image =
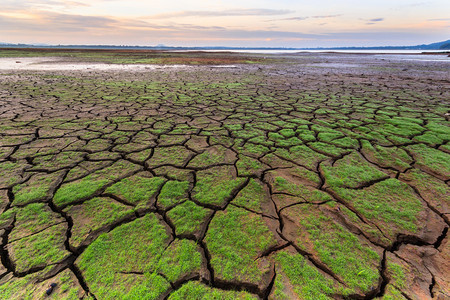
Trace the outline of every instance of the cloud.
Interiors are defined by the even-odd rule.
[[[336,14],[332,15],[318,15],[314,16],[298,17],[293,17],[280,19],[270,20],[271,21],[303,21],[309,19],[321,19],[334,18],[342,16],[342,14]]]
[[[360,20],[367,22],[364,24],[369,25],[373,25],[377,23],[381,22],[385,20],[385,18],[380,18],[366,19],[360,18]]]
[[[75,32],[79,31],[82,32],[91,29],[110,29],[118,25],[119,21],[112,18],[97,16],[88,16],[56,13],[52,12],[43,11],[33,14],[29,14],[23,13],[23,17],[18,18],[0,14],[0,27],[4,29],[1,31],[12,32],[18,32],[22,31],[33,32]]]
[[[295,12],[290,10],[266,9],[228,9],[230,10],[212,11],[182,11],[170,13],[160,14],[148,16],[149,19],[166,19],[171,18],[194,17],[209,17],[232,16],[262,16],[283,15]]]
[[[426,21],[450,21],[450,18],[438,18],[436,19],[429,19]]]
[[[302,21],[308,19],[308,17],[290,17],[292,18],[277,19],[280,21],[292,21],[290,20],[297,21]],[[273,21],[278,21],[276,20],[270,20]]]
[[[392,28],[381,31],[370,30],[366,27],[360,26],[360,32],[354,27],[352,32],[326,32],[323,28],[312,33],[279,29],[274,26],[258,30],[253,30],[240,27],[224,26],[203,26],[204,22],[187,21],[187,19],[172,19],[152,20],[145,17],[139,18],[73,14],[52,12],[44,10],[37,10],[25,9],[12,12],[0,11],[0,35],[5,42],[69,44],[108,44],[149,45],[161,43],[177,45],[235,45],[248,46],[252,45],[269,46],[324,46],[386,44],[403,42],[409,45],[411,40],[429,40],[435,36],[440,38],[439,34],[432,25],[437,23],[425,22],[424,28],[419,31],[408,28]],[[288,15],[286,20],[300,21],[308,19],[313,20],[322,25],[342,14],[329,15],[294,16]],[[382,22],[384,18],[365,19],[359,25],[365,22],[373,23]],[[257,16],[256,10],[239,10],[240,15],[252,13]],[[275,13],[286,14],[291,12],[283,10],[266,11],[266,14]],[[219,15],[230,15],[231,11],[221,11]]]
[[[44,1],[40,0],[2,0],[2,10],[5,11],[25,10],[48,9],[58,8],[62,8],[66,9],[76,7],[88,7],[91,5],[89,4],[77,1],[63,0],[48,0]]]
[[[309,18],[317,19],[332,18],[338,17],[343,15],[341,14],[333,14],[335,15],[331,15],[313,16]]]
[[[416,2],[412,3],[404,4],[399,5],[393,8],[393,10],[402,10],[406,9],[419,7],[428,6],[432,4],[432,1],[426,1],[424,2]]]

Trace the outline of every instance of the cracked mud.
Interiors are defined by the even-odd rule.
[[[194,58],[174,54],[174,63],[198,62],[202,65],[177,68],[111,68],[68,71],[54,63],[52,69],[13,69],[0,71],[0,299],[41,299],[52,282],[57,284],[50,297],[56,299],[277,299],[446,299],[450,297],[448,236],[450,188],[449,65],[437,62],[385,60],[369,55],[308,54],[246,57],[239,58],[236,54],[221,54],[220,59],[197,53]],[[236,64],[217,68],[215,63]]]

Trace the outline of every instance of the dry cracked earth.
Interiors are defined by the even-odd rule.
[[[448,237],[450,188],[449,63],[391,60],[365,55],[305,54],[277,57],[267,63],[216,67],[208,65],[134,71],[52,71],[0,70],[0,299],[259,299],[450,299],[450,266]],[[56,284],[50,296],[45,295],[50,283]]]

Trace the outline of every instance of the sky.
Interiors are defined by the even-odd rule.
[[[409,45],[433,43],[450,39],[450,1],[446,0],[424,1],[418,0],[281,0],[272,1],[266,0],[169,0],[163,1],[139,0],[1,0],[0,9],[0,42],[15,43],[117,45],[129,45],[152,46],[164,44],[170,46],[230,46],[253,47],[319,47]]]

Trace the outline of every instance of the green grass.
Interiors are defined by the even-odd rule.
[[[86,244],[85,250],[76,261],[90,290],[100,299],[156,299],[172,289],[169,280],[178,284],[170,299],[247,299],[256,297],[250,293],[221,290],[208,285],[198,241],[207,227],[203,241],[210,255],[216,281],[245,282],[261,286],[268,284],[272,266],[276,268],[276,278],[271,299],[314,299],[348,297],[354,293],[362,297],[379,283],[380,248],[374,248],[364,237],[387,248],[400,234],[417,235],[434,228],[442,233],[443,223],[430,224],[430,209],[408,185],[415,187],[429,206],[443,214],[448,210],[450,138],[445,93],[438,89],[429,88],[423,79],[418,86],[406,77],[392,85],[387,76],[378,76],[376,82],[359,82],[331,71],[325,81],[319,76],[293,76],[293,72],[317,58],[304,56],[301,60],[284,58],[271,65],[246,72],[207,68],[187,70],[105,74],[91,72],[67,76],[39,73],[1,74],[0,90],[9,92],[2,98],[9,105],[0,121],[0,212],[0,231],[12,229],[7,226],[16,220],[5,247],[20,272],[36,267],[49,271],[68,254],[64,247],[67,223],[48,200],[72,218],[70,245],[76,247]],[[211,58],[230,57],[237,63],[262,59],[260,54],[251,59],[240,55],[147,52],[132,53],[88,52],[60,50],[51,54],[65,58],[73,55],[74,60],[114,63],[211,63]],[[19,278],[7,274],[0,282],[0,298],[15,299],[41,298],[48,281],[37,282],[43,271]],[[275,243],[276,220],[261,215],[275,215],[275,205],[284,219],[283,235],[321,265],[325,265],[346,284],[341,285],[290,247],[258,259],[260,254]],[[406,264],[388,255],[387,270],[390,279],[384,298],[402,299],[401,291],[411,292],[411,273]],[[53,299],[80,298],[83,292],[69,268],[51,278],[59,283]],[[42,50],[5,52],[0,49],[0,55],[50,55]],[[374,73],[402,72],[379,67]],[[68,173],[60,187],[58,176],[61,171]],[[428,77],[443,69],[426,69]],[[335,161],[331,158],[346,154],[351,153]],[[167,223],[174,227],[176,239]],[[31,106],[24,110],[20,103]]]
[[[175,227],[175,233],[178,235],[189,235],[197,233],[201,228],[202,224],[206,221],[206,217],[211,213],[211,210],[203,208],[190,201],[186,201],[178,205],[169,211],[167,215]]]
[[[424,208],[420,200],[413,191],[407,184],[403,183],[396,179],[390,179],[383,181],[362,190],[354,190],[339,188],[335,189],[338,195],[353,205],[355,209],[368,219],[377,224],[387,236],[391,236],[393,240],[397,230],[405,230],[415,234],[418,228],[418,218],[420,213]]]
[[[290,161],[293,161],[298,164],[306,167],[311,169],[315,168],[317,163],[329,157],[314,151],[304,145],[300,145],[292,147],[288,150],[284,149],[277,149],[275,153],[281,157]]]
[[[65,220],[59,215],[51,211],[49,207],[42,203],[34,203],[28,205],[23,208],[13,210],[12,212],[14,212],[16,219],[15,225],[9,236],[9,241],[11,242],[19,239],[33,234],[39,231],[52,226],[56,224],[65,222]]]
[[[406,180],[407,183],[417,188],[420,193],[422,197],[430,203],[440,211],[445,211],[450,204],[450,187],[446,184],[440,180],[420,170],[416,169],[413,169],[404,174],[401,174],[400,179],[402,180]]]
[[[184,165],[192,154],[189,150],[182,146],[171,146],[173,147],[156,148],[151,158],[146,161],[146,165],[150,167],[155,167],[168,164],[173,165],[179,167],[183,167]]]
[[[229,206],[226,211],[217,213],[210,224],[208,232],[205,238],[211,257],[211,264],[215,271],[215,277],[230,281],[236,280],[258,284],[261,282],[264,274],[269,271],[269,265],[264,265],[263,261],[257,261],[255,258],[270,246],[276,243],[272,233],[269,230],[261,217],[240,208]]]
[[[314,150],[324,154],[336,157],[348,152],[348,150],[343,149],[323,142],[313,142],[308,145]]]
[[[53,186],[55,186],[55,184],[62,175],[62,172],[55,172],[57,173],[45,174],[37,174],[33,176],[30,180],[23,184],[15,185],[13,189],[14,196],[14,200],[13,205],[24,205],[32,202],[44,200],[49,197]]]
[[[251,179],[246,187],[239,192],[232,202],[233,204],[241,206],[257,212],[263,213],[262,206],[265,202],[269,201],[267,193],[264,189],[262,184],[258,181],[254,179]]]
[[[243,184],[245,183],[245,179],[239,178],[234,179],[231,173],[231,167],[225,166],[215,167],[202,171],[197,172],[197,184],[193,191],[193,198],[198,201],[205,204],[211,204],[221,206],[225,204],[226,200],[231,197],[233,191]]]
[[[306,260],[301,254],[291,254],[285,251],[281,251],[275,255],[275,259],[279,265],[280,270],[277,274],[275,283],[274,296],[277,299],[289,299],[289,292],[287,296],[285,290],[288,289],[283,281],[288,281],[296,295],[300,299],[310,300],[321,299],[332,299],[332,295],[339,292],[338,291],[333,280],[324,276],[319,270],[309,263]]]
[[[202,257],[195,242],[188,240],[176,240],[165,250],[158,263],[155,267],[155,271],[165,275],[165,278],[171,282],[175,282],[180,279],[190,274],[198,274],[200,271],[202,261]]]
[[[39,281],[39,278],[50,268],[48,268],[43,271],[25,276],[20,278],[13,278],[0,285],[0,299],[21,299],[25,300],[40,299],[45,297],[45,292],[51,282],[56,283],[58,288],[55,289],[50,298],[52,299],[71,300],[75,300],[80,298],[79,295],[83,295],[84,293],[81,287],[77,285],[77,280],[70,270],[66,269],[52,278],[44,281]],[[90,297],[86,297],[83,299],[90,299]]]
[[[218,145],[207,149],[206,151],[198,155],[193,159],[189,162],[188,166],[196,168],[202,168],[219,164],[220,163],[233,163],[235,159],[234,157],[234,153],[229,154],[230,150],[229,150],[222,146]]]
[[[356,188],[364,184],[374,180],[378,180],[389,176],[387,174],[379,170],[359,156],[356,152],[350,154],[339,160],[332,166],[328,164],[322,164],[321,166],[325,178],[326,184],[333,188],[338,187]]]
[[[309,205],[298,205],[284,210],[286,215],[292,218],[298,219],[299,226],[297,230],[298,237],[296,241],[297,245],[307,251],[311,251],[310,246],[323,263],[327,265],[330,269],[346,283],[351,290],[345,293],[360,290],[366,292],[376,287],[379,277],[379,273],[377,268],[380,258],[378,254],[368,245],[361,242],[356,235],[351,233],[341,225],[335,222],[327,216],[317,207]]]
[[[43,231],[11,243],[8,245],[10,256],[16,267],[16,271],[21,272],[25,272],[34,267],[41,267],[59,262],[68,256],[70,253],[64,249],[64,243],[67,225],[65,224],[60,224],[51,227]]]
[[[406,148],[411,151],[413,155],[416,159],[418,166],[428,169],[435,173],[447,178],[450,176],[450,154],[428,147],[423,144],[419,144],[415,145],[409,146]]]
[[[21,169],[26,166],[26,162],[22,161],[14,162],[5,161],[1,163],[0,164],[0,174],[3,174],[0,178],[0,188],[6,188],[14,185],[15,184],[19,183],[21,179],[20,172]]]
[[[154,273],[157,264],[168,242],[168,236],[164,227],[152,213],[141,218],[116,228],[110,232],[100,235],[82,254],[76,262],[83,274],[85,279],[91,290],[99,299],[155,299],[170,286],[164,278]],[[126,272],[142,272],[142,275],[130,274]]]
[[[301,201],[316,202],[320,202],[331,201],[332,199],[328,194],[320,190],[311,187],[301,183],[296,183],[288,180],[288,179],[279,176],[275,178],[273,188],[274,192],[282,192],[287,193],[290,195],[300,197],[298,200]]]
[[[387,286],[385,294],[383,299],[390,300],[401,300],[405,299],[401,292],[406,292],[408,288],[406,281],[405,267],[399,264],[387,261],[387,272],[391,280],[390,284]]]
[[[150,173],[142,172],[126,178],[105,189],[105,193],[109,193],[125,199],[127,202],[137,206],[145,206],[149,203],[151,199],[166,181],[163,177],[153,177]]]
[[[127,161],[121,160],[111,166],[93,173],[83,178],[73,182],[64,184],[58,189],[53,198],[54,203],[58,206],[68,205],[80,199],[85,199],[99,191],[107,185],[120,177],[132,172],[137,171],[140,167]]]
[[[372,159],[378,164],[385,167],[391,167],[403,171],[411,166],[410,164],[413,162],[412,158],[408,155],[406,151],[401,148],[395,147],[385,147],[378,145],[373,146],[369,141],[363,140],[361,144],[362,144],[362,152],[368,156]]]
[[[141,163],[145,162],[149,157],[151,153],[152,149],[148,149],[137,152],[131,153],[127,155],[128,158],[134,160],[132,161],[137,161]]]
[[[259,298],[246,292],[226,291],[218,289],[213,288],[199,282],[195,281],[190,281],[174,292],[169,296],[168,300],[183,300],[187,299],[206,300],[233,300],[237,299],[242,300],[255,300]]]
[[[158,206],[165,209],[181,202],[187,199],[187,193],[190,185],[188,181],[167,181],[164,185],[159,195],[158,200]]]
[[[265,166],[258,160],[254,158],[247,156],[243,155],[239,155],[239,159],[236,163],[237,171],[238,169],[238,174],[241,176],[255,176],[264,170],[268,166]]]
[[[131,208],[121,204],[109,198],[95,198],[84,202],[82,205],[70,206],[64,210],[72,218],[74,225],[72,229],[72,235],[70,239],[70,244],[75,247],[78,247],[90,233],[95,231],[107,225],[113,224],[126,216],[130,216],[134,214],[134,212]]]

